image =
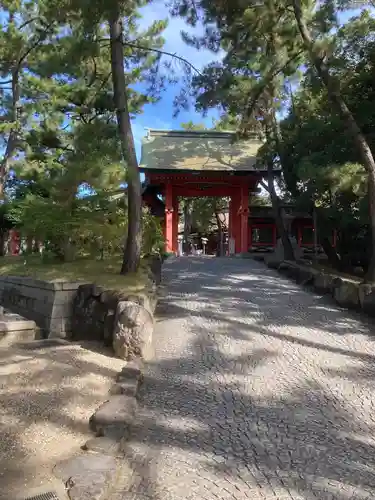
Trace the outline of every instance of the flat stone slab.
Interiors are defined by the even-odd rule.
[[[114,435],[119,438],[126,434],[130,426],[133,422],[136,409],[136,398],[121,394],[123,395],[114,395],[95,412],[90,419],[90,426],[91,430],[103,436]]]
[[[101,437],[96,437],[88,440],[82,448],[84,450],[93,452],[100,453],[112,456],[120,456],[120,442],[114,438],[103,436],[99,436]]]
[[[28,350],[34,350],[46,348],[51,348],[55,349],[56,348],[65,347],[72,348],[73,344],[63,339],[43,339],[33,340],[28,342],[22,343],[18,343],[17,346]]]
[[[141,380],[143,376],[143,362],[139,359],[135,359],[130,361],[126,363],[126,365],[117,376],[117,381],[121,382],[122,380],[127,379],[132,379]]]
[[[0,333],[5,333],[17,331],[30,330],[36,330],[36,324],[33,320],[28,320],[18,317],[21,319],[16,319],[11,316],[8,320],[6,316],[3,316],[0,322]]]
[[[22,331],[17,331],[4,333],[0,333],[0,342],[2,346],[13,346],[21,344],[25,344],[34,341],[36,334],[34,330],[20,330]]]
[[[367,314],[373,317],[375,316],[375,286],[368,284],[360,284],[358,288],[358,294],[360,305],[363,311]]]
[[[356,282],[342,278],[337,278],[334,282],[333,296],[337,303],[342,307],[353,309],[358,308],[360,304],[359,293],[359,286]]]
[[[54,469],[55,476],[62,480],[67,487],[70,500],[98,500],[102,499],[111,483],[116,479],[117,463],[114,457],[103,454],[84,454],[57,464]]]
[[[111,389],[111,393],[112,395],[116,395],[123,394],[128,396],[135,397],[137,393],[139,383],[137,379],[131,379],[133,378],[129,379],[120,379],[116,384],[115,383]]]

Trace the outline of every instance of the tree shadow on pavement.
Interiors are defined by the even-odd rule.
[[[208,265],[196,268],[193,258],[179,265],[177,277],[172,267],[168,291],[159,306],[159,332],[178,318],[182,319],[192,339],[181,355],[162,355],[147,364],[146,376],[140,395],[140,413],[127,447],[138,477],[130,489],[135,498],[161,499],[266,498],[359,500],[375,498],[375,480],[374,397],[370,374],[374,373],[371,334],[372,323],[334,306],[329,300],[307,292],[258,264],[252,264],[250,273],[242,261],[234,270],[232,265],[218,273]]]
[[[0,347],[0,423],[1,437],[0,460],[0,499],[14,498],[15,491],[24,489],[48,480],[56,463],[75,454],[91,435],[88,424],[88,419],[101,403],[107,399],[109,390],[124,362],[71,345],[34,348],[34,344],[25,344],[17,346]]]
[[[188,474],[192,467],[201,479],[200,491],[198,484],[195,498],[199,498],[203,490],[202,483],[213,482],[239,499],[242,493],[262,491],[267,499],[289,491],[290,498],[319,499],[334,498],[338,500],[373,498],[375,493],[375,441],[366,439],[374,434],[374,426],[365,430],[353,411],[339,398],[325,391],[319,384],[309,381],[303,385],[291,383],[287,394],[278,398],[254,397],[240,389],[236,383],[224,386],[220,381],[204,384],[198,381],[203,371],[199,346],[196,358],[175,359],[150,367],[155,376],[146,377],[140,399],[140,414],[128,449],[133,450],[133,465],[143,479],[133,487],[134,492],[151,499],[168,498],[167,493],[171,494],[171,483],[154,470],[156,462],[163,461],[163,455],[174,449],[171,463],[166,463],[170,475]],[[205,366],[212,377],[217,369],[219,376],[231,366],[241,366],[249,373],[261,364],[266,362],[275,354],[255,352],[255,358],[249,356],[246,365],[243,358],[222,359],[223,355],[218,353],[216,362]],[[143,444],[154,451],[146,458],[136,444],[140,436]],[[183,490],[174,498],[188,498]],[[178,487],[178,477],[172,486]],[[191,382],[189,375],[196,379]],[[208,495],[204,498],[216,498]]]
[[[238,261],[238,269],[235,274],[225,259],[216,259],[222,261],[224,270],[228,265],[228,274],[207,271],[207,266],[194,271],[196,263],[193,259],[189,259],[189,273],[182,268],[178,277],[174,278],[168,291],[168,301],[162,301],[158,309],[158,322],[171,318],[198,316],[212,320],[213,312],[217,321],[234,324],[237,330],[248,327],[246,318],[256,316],[257,326],[286,326],[297,332],[301,325],[320,332],[324,338],[324,346],[330,337],[329,333],[343,335],[367,335],[375,340],[375,321],[363,314],[341,308],[334,303],[332,299],[306,290],[258,262],[252,262],[252,267],[248,269],[249,261]],[[195,311],[190,310],[186,302],[197,300],[201,306]],[[184,288],[190,288],[191,292],[187,295],[180,292],[181,281],[180,276],[186,274],[183,283]],[[217,311],[218,296],[223,309]],[[173,268],[167,271],[167,281],[173,272]],[[299,338],[297,334],[295,338],[298,343]]]

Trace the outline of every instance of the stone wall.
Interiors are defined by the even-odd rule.
[[[157,288],[161,281],[162,258],[156,256],[150,256],[143,260],[147,263],[150,282],[149,288],[137,293],[133,293],[125,291],[107,290],[96,285],[88,284],[79,286],[73,301],[72,308],[71,339],[76,341],[83,340],[93,340],[112,347],[116,356],[124,359],[145,358],[152,356],[151,345],[154,323],[153,317],[157,302]]]
[[[107,290],[97,285],[74,282],[48,282],[25,277],[0,277],[0,304],[15,313],[35,322],[44,337],[59,337],[74,340],[85,340],[98,341],[113,348],[117,356],[126,359],[138,357],[147,357],[153,331],[153,316],[157,301],[157,287],[160,283],[162,262],[161,257],[149,256],[146,260],[149,277],[149,287],[138,293],[132,293],[125,291]]]
[[[264,259],[267,266],[271,268],[276,269],[282,274],[287,276],[300,284],[312,286],[314,290],[320,294],[331,296],[338,305],[344,308],[361,311],[370,316],[375,317],[375,285],[362,283],[358,280],[336,275],[324,270],[319,270],[310,266],[294,262],[283,261],[281,262],[271,256]]]
[[[19,314],[27,319],[35,321],[36,325],[41,329],[42,335],[47,336],[65,337],[71,329],[72,303],[80,283],[76,282],[49,282],[26,277],[4,276],[0,278],[0,304],[15,313]]]
[[[71,339],[76,341],[83,340],[90,340],[100,342],[107,346],[112,346],[117,356],[126,359],[131,359],[137,357],[147,357],[147,352],[150,347],[153,330],[153,314],[156,306],[157,298],[156,291],[152,289],[138,293],[129,293],[103,289],[97,286],[87,284],[79,287],[73,301]]]

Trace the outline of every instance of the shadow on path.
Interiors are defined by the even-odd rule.
[[[130,492],[133,499],[243,499],[366,499],[375,498],[374,381],[372,323],[333,305],[326,299],[302,289],[255,262],[226,259],[182,259],[167,264],[165,272],[167,287],[158,309],[158,323],[155,334],[156,359],[147,366],[146,378],[140,395],[140,415],[128,447],[136,472]]]

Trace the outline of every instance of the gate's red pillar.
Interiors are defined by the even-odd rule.
[[[240,252],[244,253],[248,252],[248,226],[249,204],[249,189],[247,185],[241,186],[240,199],[240,227],[241,241]]]
[[[229,211],[228,228],[228,235],[230,239],[232,237],[233,219],[233,213],[232,198],[230,198],[229,203]]]
[[[20,235],[18,231],[12,229],[12,230],[9,231],[9,235],[10,245],[9,243],[10,254],[14,256],[19,255],[20,251],[20,246],[21,240]]]
[[[167,183],[165,189],[165,240],[166,238],[165,245],[165,250],[169,253],[173,252],[173,191],[171,183]]]
[[[230,241],[233,237],[233,208],[232,197],[230,197],[229,202],[229,208],[228,227],[228,255],[232,254],[231,253]]]
[[[173,215],[172,239],[172,244],[173,252],[176,253],[178,252],[178,223],[179,219],[178,202],[178,197],[174,195],[173,195],[172,199]]]

